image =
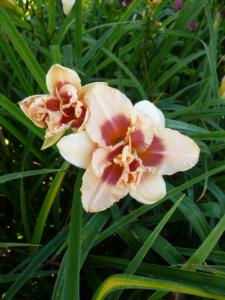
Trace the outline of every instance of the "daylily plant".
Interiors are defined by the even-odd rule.
[[[121,92],[105,85],[97,85],[86,93],[84,103],[88,107],[90,114],[83,131],[65,136],[57,144],[60,153],[67,161],[76,166],[87,169],[83,177],[82,190],[82,201],[84,209],[88,212],[94,212],[103,211],[128,194],[141,203],[150,204],[162,199],[166,193],[166,185],[162,175],[171,175],[179,171],[184,171],[190,169],[198,162],[200,149],[194,141],[175,130],[165,128],[165,120],[162,112],[149,101],[144,100],[133,106],[130,100]]]
[[[96,84],[104,84],[102,83],[95,83],[86,85],[81,88],[81,82],[79,76],[74,70],[56,64],[51,67],[46,76],[46,83],[49,93],[48,95],[34,95],[27,98],[20,102],[19,104],[24,113],[33,121],[33,123],[39,127],[46,128],[45,140],[42,149],[45,149],[58,141],[63,135],[68,128],[70,128],[74,131],[81,130],[86,122],[88,115],[88,110],[83,100],[85,97],[85,93]]]

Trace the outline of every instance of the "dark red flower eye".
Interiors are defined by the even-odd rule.
[[[46,108],[52,111],[56,111],[60,110],[60,101],[56,98],[51,98],[47,100],[46,103]]]
[[[106,145],[114,145],[121,141],[126,137],[127,131],[130,125],[130,121],[127,118],[127,117],[121,114],[114,116],[111,120],[107,120],[101,127],[101,134],[104,141]]]

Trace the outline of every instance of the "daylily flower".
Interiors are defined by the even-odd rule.
[[[85,97],[85,93],[96,84],[104,84],[102,83],[94,83],[81,87],[79,75],[73,70],[56,64],[51,67],[46,76],[46,83],[49,93],[48,95],[34,95],[27,98],[20,102],[19,104],[24,113],[33,121],[33,123],[39,127],[46,128],[45,141],[41,149],[45,149],[58,141],[63,135],[68,128],[70,128],[74,131],[81,130],[83,127],[88,117],[88,110],[83,100]]]
[[[95,212],[102,211],[111,206],[129,193],[133,198],[142,203],[149,204],[153,203],[163,198],[166,193],[166,186],[162,175],[171,175],[179,171],[184,171],[189,169],[197,163],[199,156],[199,148],[194,141],[175,130],[165,128],[165,120],[162,112],[147,100],[142,101],[133,106],[129,99],[121,92],[113,88],[106,86],[96,86],[87,92],[85,102],[90,112],[90,116],[85,126],[87,130],[65,136],[57,144],[59,150],[61,154],[67,161],[76,166],[87,169],[83,177],[82,190],[82,201],[84,209],[88,212]]]
[[[75,3],[75,0],[62,0],[63,10],[64,14],[67,15],[69,14],[72,8]]]

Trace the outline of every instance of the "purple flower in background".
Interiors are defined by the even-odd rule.
[[[130,3],[132,0],[119,0],[119,2],[123,7],[127,7]]]
[[[195,31],[197,26],[195,21],[193,19],[189,24],[188,26],[191,31]]]
[[[182,0],[176,0],[174,7],[174,11],[177,12],[180,10],[181,10],[182,6],[183,8],[184,1]]]
[[[181,10],[184,4],[184,0],[176,0],[174,6],[174,11],[177,12]],[[197,26],[195,21],[193,19],[188,25],[188,26],[191,31],[195,31]]]

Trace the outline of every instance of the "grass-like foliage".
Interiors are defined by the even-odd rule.
[[[220,98],[219,86],[224,73],[224,48],[225,22],[223,1],[199,0],[186,0],[181,10],[175,13],[173,1],[132,0],[128,6],[121,5],[130,1],[104,0],[77,0],[68,17],[63,14],[61,1],[44,0],[32,1],[18,1],[20,10],[5,8],[0,0],[0,228],[0,293],[4,299],[100,300],[125,299],[134,300],[178,299],[225,299],[225,240],[223,234],[225,230],[225,100]],[[98,81],[104,81],[126,93],[133,103],[143,99],[148,99],[155,103],[165,114],[168,127],[179,130],[194,139],[201,149],[200,161],[196,167],[185,173],[178,173],[166,179],[168,192],[164,199],[153,205],[140,205],[129,196],[102,213],[90,214],[83,212],[80,200],[80,183],[83,172],[63,161],[55,146],[41,152],[44,131],[38,128],[22,113],[17,103],[28,96],[46,93],[45,74],[53,63],[58,63],[78,71],[83,84]]]

